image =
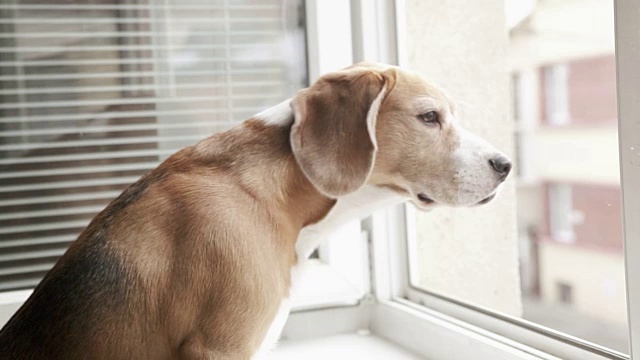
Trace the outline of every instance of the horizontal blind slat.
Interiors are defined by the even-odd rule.
[[[4,262],[11,261],[27,259],[33,259],[51,257],[58,257],[62,255],[66,252],[66,249],[52,249],[50,250],[34,251],[22,253],[8,254],[0,254],[0,262]],[[4,229],[0,229],[1,234]]]
[[[5,19],[0,19],[0,24],[21,25],[61,24],[62,25],[82,23],[99,24],[131,24],[152,23],[152,19],[142,18],[137,18],[133,19],[127,18],[106,18],[90,17],[66,18],[62,17],[56,18],[28,18]],[[275,17],[269,18],[247,18],[233,17],[229,18],[219,17],[202,18],[194,17],[187,17],[185,18],[174,18],[171,22],[178,23],[198,23],[215,24],[215,22],[223,23],[227,21],[231,23],[272,23],[280,25],[280,19]]]
[[[0,220],[19,220],[43,217],[47,217],[71,215],[96,214],[103,210],[106,206],[75,206],[57,209],[39,210],[16,212],[5,214],[0,214]]]
[[[45,196],[21,198],[6,200],[0,200],[0,207],[7,206],[32,205],[39,205],[51,203],[69,202],[80,201],[97,200],[112,199],[117,197],[120,193],[119,191],[107,191],[103,192],[87,193]]]
[[[208,4],[179,4],[155,3],[151,2],[147,4],[13,4],[9,5],[5,4],[0,4],[0,9],[12,10],[16,11],[25,10],[53,10],[57,11],[86,10],[147,10],[157,8],[169,10],[204,10],[208,9],[217,10],[268,10],[279,9],[279,5],[267,4],[253,4],[249,5],[231,4],[222,4],[218,5]]]
[[[188,90],[219,89],[229,87],[229,84],[214,83],[196,84],[192,83],[190,84],[179,84],[174,86],[154,84],[146,85],[142,84],[130,85],[102,86],[95,86],[59,87],[27,89],[14,89],[0,90],[0,95],[12,95],[47,94],[70,93],[102,92],[119,91],[130,91],[155,90]],[[253,87],[268,86],[282,86],[282,82],[268,81],[256,81],[248,82],[233,82],[232,87],[235,88]]]
[[[13,280],[0,281],[0,291],[5,291],[21,289],[26,289],[33,288],[40,282],[40,278],[31,278],[27,279]]]
[[[37,177],[50,176],[75,175],[86,174],[96,174],[104,172],[117,172],[141,170],[150,170],[158,166],[159,162],[147,162],[145,163],[121,164],[107,165],[87,166],[67,168],[47,169],[40,170],[18,171],[6,172],[0,173],[0,179],[33,178]]]
[[[57,244],[71,242],[77,239],[77,235],[62,235],[60,236],[52,236],[32,238],[25,238],[17,240],[0,240],[0,249],[4,248],[13,247],[25,246],[32,245],[36,245]]]
[[[183,96],[161,97],[118,98],[99,100],[75,100],[65,101],[55,100],[40,102],[28,102],[8,103],[0,104],[0,109],[25,108],[33,109],[38,108],[76,107],[87,106],[107,106],[133,104],[141,104],[172,103],[197,102],[221,100],[252,100],[256,99],[261,100],[277,100],[279,96],[261,94],[253,95],[231,95],[217,96],[213,95],[205,96]]]
[[[79,46],[46,46],[0,46],[0,53],[13,53],[40,52],[57,53],[66,51],[71,52],[87,52],[110,51],[142,51],[147,50],[151,51],[158,50],[174,50],[182,47],[178,45],[105,45],[89,46],[85,45]],[[216,49],[239,48],[248,48],[260,46],[264,46],[264,44],[256,43],[245,43],[237,44],[232,45],[216,44],[195,44],[189,45],[189,50],[207,50]]]
[[[83,228],[87,225],[89,221],[81,220],[83,221],[73,221],[55,222],[35,224],[12,226],[4,227],[0,228],[0,235],[5,234],[21,233],[26,232],[42,231],[46,231],[66,229],[70,229]],[[3,256],[0,256],[0,261],[2,261],[1,258]]]
[[[212,128],[218,125],[216,122],[210,121],[211,122],[176,123],[160,124],[160,123],[136,125],[126,125],[98,126],[67,128],[60,128],[37,130],[28,130],[8,131],[0,132],[0,137],[27,136],[59,135],[64,134],[84,134],[111,132],[125,132],[132,131],[155,130],[180,129],[193,129]],[[2,164],[3,160],[0,160],[0,164]]]
[[[49,262],[44,264],[28,265],[23,265],[7,267],[0,267],[0,276],[12,275],[47,271],[55,265],[55,262]]]
[[[55,142],[26,143],[22,144],[0,145],[0,151],[17,150],[48,149],[78,147],[100,146],[109,145],[124,145],[148,143],[167,142],[184,142],[182,141],[194,142],[202,139],[207,136],[203,134],[204,135],[192,136],[158,136],[138,137],[114,138],[87,140]]]
[[[130,184],[138,180],[139,176],[131,176],[127,177],[120,177],[104,179],[97,179],[53,182],[42,183],[36,184],[18,185],[4,186],[0,187],[0,193],[11,193],[23,191],[31,191],[54,190],[84,187],[94,187],[116,185],[123,185]]]
[[[9,116],[0,118],[0,123],[25,122],[46,122],[59,121],[82,120],[103,120],[121,118],[135,118],[157,116],[182,115],[201,115],[227,113],[229,110],[210,109],[200,108],[185,110],[164,110],[142,111],[108,111],[97,113],[85,113],[57,115],[17,116]],[[255,108],[235,108],[234,113],[240,113],[253,112],[254,114],[265,109]]]
[[[46,163],[74,161],[96,160],[109,159],[133,158],[138,157],[149,157],[169,155],[173,154],[178,149],[155,149],[151,150],[119,151],[106,151],[91,153],[60,155],[33,156],[21,158],[12,158],[0,159],[0,165],[30,164],[37,163]],[[0,205],[3,203],[0,199]]]
[[[159,36],[170,38],[180,38],[187,35],[192,36],[248,36],[246,35],[273,36],[280,35],[282,31],[274,30],[265,30],[261,31],[253,30],[242,30],[238,29],[227,31],[220,30],[216,31],[192,30],[186,31],[177,30],[173,31],[169,34],[163,32],[143,31],[119,31],[109,32],[101,31],[85,33],[81,32],[71,32],[67,31],[53,32],[46,32],[10,33],[4,33],[0,34],[0,38],[21,39],[25,38],[30,39],[55,38],[87,38],[92,39],[105,37],[110,38],[116,37],[121,38],[133,37],[138,38],[142,37]]]
[[[213,70],[193,71],[188,71],[162,72],[158,71],[154,72],[123,72],[111,73],[107,72],[97,73],[80,73],[62,74],[40,75],[4,75],[0,76],[0,81],[14,81],[18,80],[22,81],[37,80],[57,80],[66,79],[70,80],[77,79],[87,79],[106,78],[110,79],[119,78],[139,78],[161,76],[173,76],[177,75],[182,76],[213,76],[240,75],[251,75],[258,74],[262,75],[279,73],[281,69],[274,68],[270,69],[252,69],[232,70],[228,72],[223,70],[217,71]]]
[[[31,60],[9,61],[0,62],[0,67],[31,67],[54,66],[76,66],[119,65],[149,65],[156,64],[156,60],[152,58],[139,57],[134,59],[115,59],[93,60],[80,59],[76,60]],[[229,59],[217,57],[198,57],[195,60],[198,64],[213,63],[225,64],[230,61],[233,64],[251,63],[260,62],[264,63],[279,60],[273,56],[267,56],[251,57],[246,54],[230,55]]]

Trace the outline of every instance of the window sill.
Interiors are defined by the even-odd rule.
[[[31,294],[33,290],[15,290],[17,291],[0,292],[0,328],[4,326],[5,324]]]
[[[552,360],[557,358],[537,350],[443,314],[411,303],[405,300],[383,302],[377,305],[373,313],[371,323],[371,329],[377,335],[387,339],[405,348],[428,358],[439,359],[471,359],[484,360],[545,359]]]
[[[492,317],[483,320],[481,326],[473,325],[480,320],[475,319],[474,324],[461,320],[466,315],[459,311],[460,319],[428,307],[422,306],[405,299],[396,299],[377,304],[373,310],[370,328],[372,332],[418,354],[435,359],[476,359],[481,360],[546,359],[587,360],[628,359],[628,356],[607,349],[597,352],[582,345],[578,339],[575,344],[569,344],[551,336],[540,334],[520,326],[507,323]],[[496,330],[486,330],[493,327]]]
[[[271,360],[296,360],[304,358],[308,360],[343,359],[369,359],[374,360],[378,359],[383,360],[391,359],[398,360],[416,360],[424,358],[413,354],[402,348],[376,336],[372,335],[367,331],[357,333],[337,335],[321,338],[311,339],[299,341],[283,341],[279,343],[277,349],[267,358]]]
[[[281,341],[271,359],[281,360],[301,358],[300,354],[304,353],[306,358],[312,353],[316,359],[334,358],[339,359],[456,359],[493,360],[528,360],[537,359],[558,360],[559,358],[550,355],[435,311],[398,299],[373,304],[300,312],[291,315],[285,327]],[[595,360],[593,357],[562,357],[565,359]],[[366,354],[375,353],[379,356],[371,357]],[[390,352],[399,355],[393,357]]]
[[[292,311],[302,311],[312,309],[341,306],[357,305],[365,294],[355,285],[350,282],[334,268],[317,260],[312,260],[302,266],[301,270],[304,280],[296,290],[293,298]]]

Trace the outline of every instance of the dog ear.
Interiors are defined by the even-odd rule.
[[[383,75],[371,69],[351,67],[322,77],[310,87],[300,91],[291,103],[295,118],[290,137],[293,153],[299,165],[304,173],[319,191],[331,197],[335,197],[351,193],[365,184],[373,167],[377,149],[375,130],[378,111],[387,89],[387,81]]]

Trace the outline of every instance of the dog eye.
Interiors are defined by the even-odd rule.
[[[425,123],[429,125],[435,125],[439,124],[439,117],[437,112],[435,111],[430,111],[419,115],[420,120]]]

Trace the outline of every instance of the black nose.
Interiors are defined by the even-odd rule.
[[[503,179],[506,178],[511,170],[512,166],[510,159],[505,156],[501,155],[496,157],[489,160],[489,162],[493,169],[501,175]]]

